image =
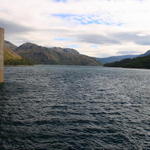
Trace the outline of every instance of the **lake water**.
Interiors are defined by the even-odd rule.
[[[6,84],[0,87],[0,150],[104,150],[120,150],[124,149],[135,150],[146,150],[150,149],[150,71],[148,70],[127,69],[95,67],[71,66],[44,66],[17,67],[7,67],[5,72]]]

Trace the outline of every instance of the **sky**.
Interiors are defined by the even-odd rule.
[[[83,54],[95,57],[104,57],[120,55],[124,55],[141,54],[145,52],[150,49],[150,4],[150,0],[0,0],[0,27],[5,28],[5,39],[8,40],[17,45],[27,42],[31,42],[40,45],[50,47],[65,47],[77,49],[81,54]]]

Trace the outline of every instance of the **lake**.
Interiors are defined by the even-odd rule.
[[[6,67],[5,72],[5,77],[6,83],[0,87],[0,150],[104,150],[118,150],[125,149],[134,150],[150,149],[150,70],[127,69],[115,68],[95,67],[73,66],[60,66],[38,65],[36,66],[12,67]]]

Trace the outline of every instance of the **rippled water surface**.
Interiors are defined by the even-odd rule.
[[[0,150],[104,150],[116,150],[129,149],[134,150],[150,149],[150,70],[122,69],[95,67],[65,66],[32,66],[30,67],[8,67],[5,72],[6,84],[0,87]]]

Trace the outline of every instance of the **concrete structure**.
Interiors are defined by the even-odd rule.
[[[4,29],[0,28],[0,83],[3,83],[4,81],[4,55],[3,57],[4,53]]]

